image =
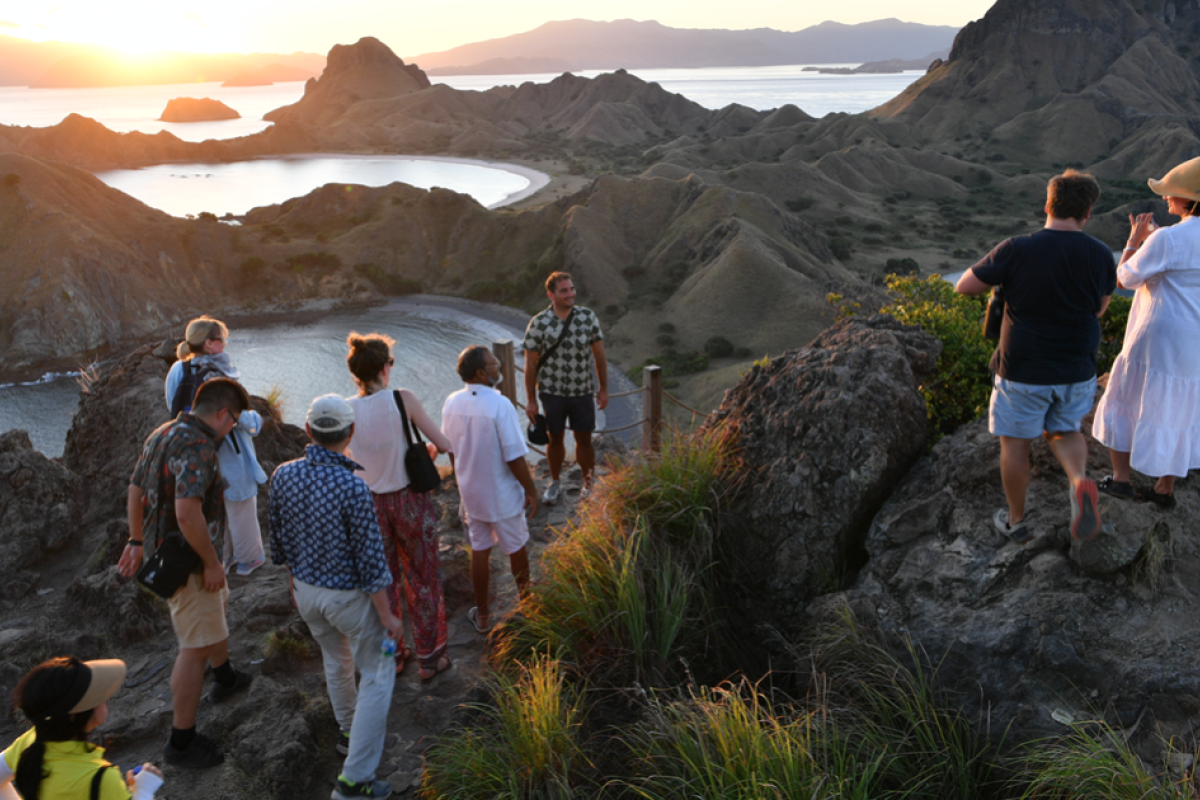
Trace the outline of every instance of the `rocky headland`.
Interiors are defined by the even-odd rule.
[[[242,116],[223,102],[209,98],[185,98],[171,99],[164,110],[160,119],[164,121],[177,122],[189,122],[211,120],[238,119]]]

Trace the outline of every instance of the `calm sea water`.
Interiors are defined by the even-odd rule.
[[[329,316],[309,324],[286,323],[257,328],[231,329],[227,349],[233,363],[241,372],[243,385],[253,394],[265,396],[276,386],[282,393],[286,421],[302,426],[306,409],[312,398],[329,392],[348,396],[356,391],[345,363],[347,334],[352,331],[384,333],[396,339],[392,385],[412,390],[437,422],[446,395],[462,387],[454,368],[459,351],[473,343],[489,345],[499,339],[512,339],[519,345],[524,330],[468,313],[404,298],[373,309]],[[0,386],[0,432],[22,427],[28,431],[35,447],[50,457],[61,455],[70,421],[78,405],[79,389],[74,376],[59,376],[34,384]]]
[[[257,206],[265,206],[304,195],[328,183],[384,186],[397,181],[421,188],[443,187],[467,194],[488,208],[506,204],[548,183],[549,177],[528,170],[522,175],[498,165],[430,157],[382,156],[362,156],[317,154],[225,163],[173,163],[133,169],[99,171],[95,174],[107,184],[155,208],[179,217],[207,212],[240,215]]]
[[[216,83],[74,89],[32,89],[25,87],[0,87],[0,124],[42,127],[56,124],[72,112],[98,120],[113,131],[155,133],[164,129],[185,140],[227,139],[254,133],[269,127],[261,118],[267,111],[296,102],[303,96],[303,82],[291,82],[262,87],[223,87]],[[825,75],[803,71],[806,65],[763,67],[634,70],[632,74],[679,93],[708,108],[720,108],[735,102],[761,111],[792,103],[817,118],[831,112],[859,113],[879,105],[895,96],[924,73],[915,70],[893,75]],[[209,97],[225,103],[242,115],[242,119],[206,122],[172,123],[158,121],[169,100],[180,97]],[[497,86],[548,82],[557,76],[553,74],[435,77],[430,80],[461,89],[484,90]],[[601,71],[583,71],[581,76],[596,77]]]
[[[665,69],[630,70],[631,74],[651,82],[657,82],[668,91],[681,94],[704,107],[715,109],[736,103],[760,110],[773,109],[789,103],[818,118],[832,112],[858,113],[879,106],[897,95],[925,73],[921,70],[892,74],[825,75],[804,71],[806,65],[764,67]],[[458,89],[484,90],[501,85],[519,85],[525,82],[545,83],[558,76],[552,74],[532,75],[462,76],[432,77],[430,81],[444,83]],[[586,77],[597,77],[602,71],[584,71],[576,74]],[[858,64],[819,65],[854,67]]]

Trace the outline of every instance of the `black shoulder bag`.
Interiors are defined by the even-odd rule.
[[[1000,286],[995,286],[992,291],[987,303],[983,326],[983,331],[985,338],[996,341],[1000,340],[1002,324],[1005,312],[1005,298]]]
[[[136,574],[137,581],[164,599],[169,599],[186,584],[189,578],[202,563],[201,558],[189,544],[181,531],[172,530],[165,534],[161,540],[157,542],[153,553],[145,562]]]
[[[393,397],[402,419],[407,445],[405,457],[405,466],[410,482],[408,488],[415,492],[430,492],[440,487],[442,479],[427,449],[415,422],[409,422],[399,390],[393,390]],[[408,432],[411,424],[412,435]],[[416,443],[412,442],[415,434]]]

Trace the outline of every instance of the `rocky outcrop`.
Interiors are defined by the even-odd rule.
[[[724,399],[715,421],[729,424],[745,466],[746,485],[735,503],[721,513],[721,547],[733,573],[735,604],[748,618],[786,630],[795,629],[808,602],[836,587],[839,577],[860,566],[870,520],[921,453],[925,443],[926,411],[918,386],[933,370],[942,345],[919,329],[903,325],[888,316],[843,321],[816,338],[808,347],[787,353],[753,369]]]
[[[237,119],[241,116],[237,111],[220,101],[209,98],[188,98],[175,98],[169,101],[161,116],[161,121],[178,122],[188,122],[214,120]]]
[[[22,597],[38,583],[39,575],[35,568],[49,556],[79,541],[82,494],[81,480],[59,464],[50,460],[34,449],[26,431],[14,430],[0,435],[0,557],[8,567],[6,578],[0,585],[0,599],[10,600]]]
[[[171,418],[162,393],[168,368],[174,361],[173,342],[165,342],[158,346],[145,345],[121,358],[94,368],[86,376],[78,410],[68,434],[62,461],[70,471],[84,479],[86,490],[84,521],[95,526],[124,518],[127,487],[146,438],[158,427]],[[299,456],[309,440],[301,429],[283,422],[262,398],[252,397],[253,408],[264,417],[263,429],[254,442],[264,470],[270,475],[278,464]],[[266,486],[260,489],[259,509],[265,526]]]
[[[350,107],[359,102],[386,99],[418,91],[431,85],[424,73],[415,65],[407,65],[380,41],[372,37],[364,37],[353,45],[335,45],[330,51],[325,69],[320,78],[306,82],[304,97],[296,103],[270,112],[263,117],[269,121],[328,125],[335,123]]]
[[[1200,22],[1200,9],[1193,4],[1160,3],[1136,4],[1127,0],[1057,0],[1051,4],[1029,0],[1000,0],[982,19],[967,25],[957,37],[949,59],[872,114],[912,126],[914,139],[949,144],[985,133],[987,152],[1025,160],[1081,162],[1103,176],[1125,177],[1123,166],[1135,153],[1141,161],[1153,150],[1150,162],[1140,167],[1157,176],[1181,160],[1179,150],[1163,146],[1173,135],[1184,135],[1192,152],[1200,145],[1193,131],[1200,120],[1200,82],[1190,61],[1192,29]]]
[[[1013,723],[1008,735],[1015,740],[1061,733],[1065,723],[1102,716],[1126,732],[1143,753],[1154,752],[1163,739],[1183,735],[1199,722],[1193,699],[1200,687],[1196,657],[1200,644],[1193,622],[1199,610],[1200,525],[1192,511],[1199,498],[1185,483],[1177,492],[1181,505],[1174,513],[1102,496],[1100,510],[1105,529],[1093,543],[1072,542],[1069,531],[1070,507],[1065,476],[1044,443],[1035,443],[1027,507],[1036,539],[1022,548],[994,530],[990,516],[1003,504],[998,443],[981,420],[942,440],[897,488],[872,523],[866,546],[870,558],[850,590],[819,600],[811,609],[818,619],[849,606],[861,619],[887,633],[897,645],[907,636],[938,664],[942,685],[958,692],[969,715],[990,715],[993,731]],[[1106,453],[1092,440],[1089,471],[1099,475],[1108,469]],[[1145,715],[1155,724],[1137,726]]]

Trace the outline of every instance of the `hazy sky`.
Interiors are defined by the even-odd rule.
[[[384,2],[380,0],[341,0],[333,3],[310,0],[208,0],[188,4],[173,0],[33,0],[0,3],[0,33],[29,39],[87,42],[109,45],[135,52],[166,50],[213,52],[327,52],[331,45],[351,43],[368,34],[382,40],[403,57],[527,31],[547,21],[575,18],[598,20],[622,19],[655,20],[672,27],[745,29],[765,26],[791,32],[828,19],[848,24],[891,17],[913,22],[959,26],[984,15],[992,0],[861,0],[853,4],[787,0],[748,0],[736,3],[700,2],[693,0],[607,0],[603,3],[566,4],[547,0],[520,0],[516,3],[491,0],[444,0],[437,2]]]

